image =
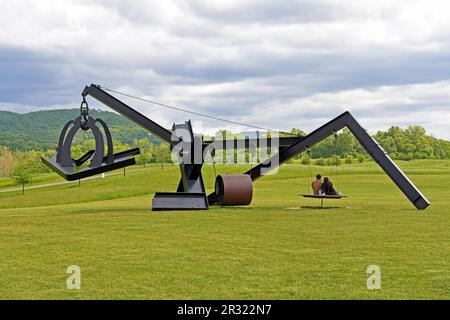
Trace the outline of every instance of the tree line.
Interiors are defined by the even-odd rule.
[[[425,128],[418,126],[410,126],[404,129],[394,126],[385,131],[380,131],[373,135],[375,139],[393,159],[405,160],[422,159],[450,159],[450,142],[442,139],[438,139],[426,134]],[[345,129],[335,137],[329,137],[312,148],[310,152],[299,155],[296,159],[305,164],[313,163],[317,165],[328,165],[345,163],[350,164],[355,161],[362,162],[369,157],[357,140],[348,129]],[[22,186],[29,183],[33,175],[52,171],[40,161],[40,157],[51,157],[55,151],[49,150],[13,151],[6,147],[0,147],[0,178],[9,177]],[[114,141],[114,153],[138,147],[141,152],[136,158],[137,164],[144,165],[151,163],[161,163],[162,167],[171,160],[170,147],[167,143],[153,143],[149,138],[133,139],[131,145],[120,141]],[[78,158],[90,150],[95,150],[95,140],[87,139],[71,148],[72,158]],[[234,134],[224,131],[219,131],[216,136],[228,139],[241,138],[245,135],[241,133]],[[303,131],[295,128],[290,131],[290,135],[305,135]],[[217,156],[221,156],[219,152]]]
[[[394,160],[434,159],[450,159],[450,142],[442,139],[438,139],[426,134],[425,128],[415,125],[403,129],[397,126],[393,126],[386,131],[378,131],[373,137]],[[337,137],[330,137],[313,147],[309,155],[311,159],[332,158],[336,156],[343,159],[360,159],[368,156],[366,152],[354,136],[348,129],[344,129]],[[297,129],[293,129],[291,133],[304,133]]]

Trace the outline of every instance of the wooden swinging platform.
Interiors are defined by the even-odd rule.
[[[320,199],[321,201],[320,209],[321,208],[323,208],[323,204],[324,200],[330,199],[339,200],[343,198],[346,198],[346,196],[338,194],[339,195],[320,195],[302,194],[304,195],[299,195],[305,198],[309,198]]]

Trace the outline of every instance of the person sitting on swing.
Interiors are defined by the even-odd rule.
[[[323,182],[321,186],[321,190],[322,194],[329,195],[338,195],[338,194],[335,189],[334,190],[333,184],[329,179],[328,177],[325,177]]]
[[[311,185],[312,186],[313,194],[315,195],[319,195],[321,193],[322,187],[322,179],[321,181],[322,176],[319,174],[316,175],[316,180],[313,181]]]

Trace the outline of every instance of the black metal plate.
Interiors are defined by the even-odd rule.
[[[177,192],[156,192],[152,201],[152,211],[185,210],[208,210],[208,202],[205,193],[199,193]]]
[[[63,178],[68,181],[74,181],[92,176],[126,167],[132,165],[136,163],[134,158],[129,158],[132,156],[140,153],[139,148],[134,149],[114,154],[114,162],[110,164],[101,163],[103,164],[98,167],[93,168],[89,167],[79,170],[78,171],[72,167],[63,167],[56,162],[56,157],[46,158],[41,158],[44,164],[45,164]]]

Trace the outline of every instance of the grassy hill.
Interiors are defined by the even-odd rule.
[[[9,148],[14,151],[19,150],[23,151],[34,150],[42,150],[53,149],[56,145],[60,133],[66,122],[75,118],[79,113],[78,109],[63,109],[59,110],[46,110],[22,114],[4,111],[0,111],[0,146],[4,146]],[[158,144],[159,140],[155,137],[149,136],[147,131],[141,128],[122,116],[112,112],[96,110],[90,110],[90,114],[95,118],[100,117],[107,123],[111,131],[113,138],[124,143],[131,144],[134,139],[140,139],[146,137],[150,138],[151,142]]]
[[[120,298],[153,299],[315,299],[417,299],[450,298],[449,244],[450,216],[450,161],[415,160],[397,163],[433,204],[424,212],[417,211],[374,162],[341,166],[338,186],[349,198],[327,202],[328,209],[317,210],[318,200],[299,198],[298,193],[308,192],[307,165],[284,165],[278,173],[255,182],[254,199],[249,207],[213,207],[208,211],[150,212],[150,199],[155,191],[175,191],[179,178],[179,167],[150,165],[144,170],[138,167],[130,168],[126,176],[114,175],[82,182],[80,188],[76,183],[26,191],[24,196],[17,192],[0,193],[0,242],[3,248],[0,263],[0,299],[62,299],[116,299]],[[67,267],[74,264],[81,267],[81,290],[66,289]],[[368,265],[378,265],[381,270],[381,290],[367,290]],[[246,166],[217,165],[218,173],[235,173],[245,171]],[[205,182],[211,191],[215,173],[211,166],[205,166]],[[314,172],[328,173],[324,167],[313,167]],[[54,177],[46,176],[47,181],[53,181]]]

